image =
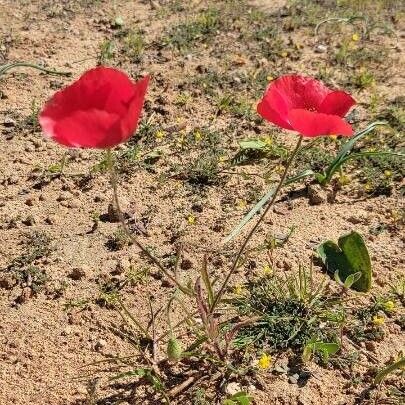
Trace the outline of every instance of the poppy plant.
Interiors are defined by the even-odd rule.
[[[45,135],[58,143],[68,147],[77,148],[88,148],[105,149],[113,147],[129,139],[136,130],[143,104],[149,80],[149,75],[136,82],[132,82],[126,74],[116,69],[104,67],[98,67],[85,72],[77,81],[54,94],[44,107],[39,117],[40,124]]]
[[[304,137],[313,137],[327,135],[338,135],[349,136],[353,135],[353,129],[343,118],[356,101],[348,94],[342,91],[334,91],[328,88],[321,82],[311,78],[297,75],[286,75],[278,78],[269,85],[257,108],[258,113],[266,120],[282,128],[295,131]]]

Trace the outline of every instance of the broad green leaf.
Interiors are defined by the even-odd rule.
[[[371,260],[366,246],[362,237],[359,233],[352,231],[352,232],[339,238],[338,244],[348,261],[350,266],[350,272],[355,273],[360,272],[362,275],[352,286],[355,290],[365,292],[369,291],[371,289],[372,277]]]
[[[318,246],[317,252],[329,273],[335,275],[335,280],[344,280],[344,285],[351,283],[351,288],[361,292],[366,292],[370,290],[372,277],[371,263],[367,248],[361,235],[354,231],[339,238],[338,244],[331,241],[327,241]],[[357,277],[356,273],[360,273],[361,277]]]
[[[305,345],[304,350],[302,356],[303,361],[305,362],[309,361],[313,354],[319,353],[326,362],[330,356],[335,354],[339,351],[340,347],[337,343],[331,343],[319,341],[310,341]]]
[[[339,351],[340,347],[337,343],[331,343],[319,342],[315,345],[317,345],[317,349],[323,351],[323,352],[328,354],[328,356],[336,354]]]
[[[223,401],[222,405],[249,405],[251,402],[253,398],[250,396],[245,392],[241,391],[233,395],[229,398]]]

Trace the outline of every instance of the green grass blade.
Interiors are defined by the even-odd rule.
[[[346,142],[338,153],[336,157],[325,171],[325,183],[329,182],[332,176],[339,168],[344,161],[347,156],[350,152],[357,141],[361,139],[376,128],[378,126],[387,125],[387,122],[377,121],[368,126],[363,130],[356,134]]]
[[[396,370],[399,370],[405,368],[405,357],[402,357],[401,359],[394,363],[389,365],[383,369],[375,376],[374,383],[377,384],[381,383],[385,378],[386,376]]]
[[[239,223],[223,241],[223,243],[227,243],[240,233],[245,226],[264,206],[272,197],[274,193],[276,188],[275,187],[270,189]],[[311,170],[309,169],[295,176],[290,177],[285,181],[284,185],[288,185],[293,183],[301,179],[316,174]]]

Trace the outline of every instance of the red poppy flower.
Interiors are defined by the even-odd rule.
[[[325,135],[340,135],[349,136],[353,135],[353,129],[343,118],[356,101],[348,94],[342,91],[333,91],[326,87],[323,83],[311,78],[295,75],[287,75],[279,78],[270,84],[257,107],[258,113],[265,119],[280,127],[296,131],[305,137],[313,137]]]
[[[124,142],[132,136],[136,129],[142,108],[149,79],[149,75],[135,83],[130,80],[125,73],[112,68],[98,67],[86,72],[74,83],[58,92],[47,102],[40,115],[39,120],[43,131],[46,136],[67,147],[80,148],[96,148],[103,149],[112,147]]]

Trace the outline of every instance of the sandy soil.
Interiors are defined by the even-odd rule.
[[[25,67],[5,74],[0,80],[0,312],[0,404],[33,405],[124,404],[163,403],[148,389],[140,388],[120,402],[119,396],[131,391],[130,387],[108,385],[104,374],[90,372],[84,365],[113,356],[131,355],[134,347],[115,330],[124,330],[121,318],[113,308],[99,303],[105,285],[126,281],[128,269],[149,269],[150,275],[125,285],[121,292],[127,306],[144,323],[149,317],[148,298],[152,297],[155,308],[165,301],[173,289],[133,245],[114,251],[108,248],[108,242],[119,229],[118,224],[105,220],[111,197],[107,174],[100,172],[84,176],[102,157],[100,152],[70,151],[66,176],[43,176],[43,171],[59,161],[65,152],[62,148],[43,138],[37,125],[29,119],[53,92],[71,81],[69,77],[47,75]],[[242,69],[252,70],[258,61],[237,43],[235,30],[219,31],[213,44],[184,52],[158,45],[169,27],[207,7],[206,2],[192,2],[195,11],[168,8],[172,2],[124,1],[22,1],[0,0],[0,63],[23,60],[70,72],[73,79],[97,63],[101,44],[111,38],[120,43],[112,23],[120,15],[126,27],[142,30],[145,43],[141,61],[133,61],[118,44],[114,58],[108,62],[122,69],[135,78],[147,72],[153,76],[142,120],[154,119],[157,126],[164,129],[184,123],[185,133],[208,125],[213,129],[227,130],[221,142],[226,154],[237,151],[239,141],[271,130],[267,124],[254,124],[227,114],[216,116],[216,109],[198,90],[186,108],[175,103],[179,94],[201,69],[218,65],[236,74]],[[228,267],[240,239],[225,248],[220,242],[247,211],[246,205],[251,206],[268,186],[262,178],[224,175],[220,182],[198,192],[177,174],[175,165],[190,162],[198,155],[198,148],[183,153],[170,149],[181,132],[168,133],[168,141],[154,141],[165,156],[151,168],[140,167],[120,176],[120,188],[125,212],[136,221],[141,221],[149,236],[139,236],[146,245],[155,247],[156,254],[169,260],[180,241],[185,250],[181,277],[194,279],[204,254],[208,252],[210,272],[221,277]],[[311,204],[306,194],[306,185],[301,184],[296,192],[284,193],[251,244],[259,244],[268,233],[284,234],[290,225],[296,228],[287,245],[275,251],[275,269],[297,269],[299,264],[309,265],[315,245],[325,239],[336,239],[347,231],[356,230],[364,235],[372,258],[375,280],[372,296],[384,294],[404,276],[403,235],[392,214],[403,209],[399,181],[390,195],[368,196],[348,189],[338,193],[335,203]],[[257,404],[358,404],[368,384],[350,385],[348,374],[336,369],[312,364],[308,366],[312,376],[304,386],[291,383],[288,376],[269,372],[247,388]],[[270,76],[293,71],[315,75],[324,55],[313,51],[318,44],[307,27],[283,32],[286,42],[300,42],[299,57],[262,61]],[[29,281],[18,282],[7,270],[14,259],[31,251],[32,235],[48,235],[50,251],[31,263],[47,276],[41,290],[36,293]],[[376,365],[362,352],[355,371],[360,375],[373,367],[382,367],[404,349],[405,336],[398,323],[387,321],[384,338],[373,345],[372,355],[379,360]],[[403,35],[397,22],[399,45],[390,51],[390,62],[383,79],[378,81],[378,95],[385,100],[392,100],[404,91],[404,79],[398,67],[402,59]],[[267,13],[270,24],[281,24],[284,2],[250,1],[246,7]],[[359,103],[357,127],[364,127],[369,120],[365,107],[371,98],[368,91],[353,90]],[[255,256],[253,269],[243,268],[232,283],[243,281],[250,271],[259,271],[266,262],[266,253]],[[90,403],[87,384],[102,375],[96,389],[97,401]],[[191,390],[173,403],[195,404]],[[395,230],[373,234],[369,230],[382,224]],[[341,77],[339,72],[329,80],[334,84],[340,84]],[[160,319],[158,326],[160,331],[166,330],[166,323]],[[364,305],[372,300],[371,296],[358,299]],[[176,308],[174,317],[181,318],[181,308]],[[222,50],[214,48],[217,41],[224,44]],[[260,171],[253,164],[246,171]],[[259,191],[250,198],[248,189]],[[326,277],[318,265],[319,278]],[[399,386],[398,380],[392,377],[391,384]],[[195,217],[195,223],[190,225],[189,216]],[[100,216],[96,228],[93,218]]]

